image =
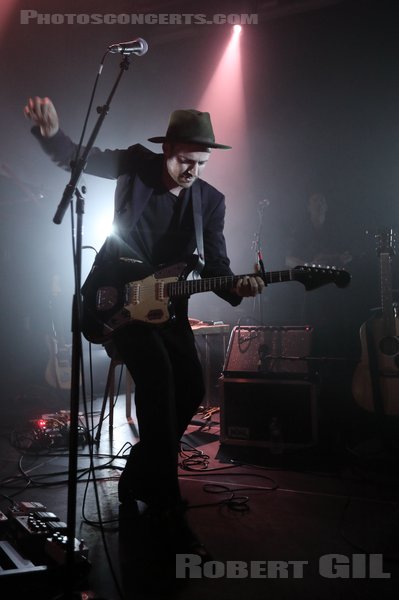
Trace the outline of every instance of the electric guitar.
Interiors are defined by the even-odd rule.
[[[370,412],[377,412],[381,415],[399,415],[399,320],[396,315],[396,308],[393,303],[391,258],[395,254],[394,241],[394,235],[391,228],[375,235],[380,266],[381,316],[375,317],[362,324],[360,331],[361,346],[362,350],[361,360],[354,373],[352,384],[352,391],[354,399],[361,407]]]
[[[167,266],[155,272],[143,263],[130,259],[124,258],[101,265],[94,265],[82,288],[83,304],[82,332],[89,341],[96,343],[103,343],[112,337],[115,331],[134,322],[140,322],[155,325],[163,324],[173,317],[173,298],[188,297],[196,293],[212,291],[227,291],[232,289],[243,275],[236,275],[186,280],[187,276],[195,267],[195,256],[188,261]],[[311,290],[334,281],[338,287],[345,287],[351,279],[348,272],[329,267],[298,266],[294,269],[267,272],[263,275],[257,273],[267,284],[291,281],[300,281],[307,290]]]
[[[65,390],[69,390],[71,382],[71,344],[64,343],[64,337],[63,333],[65,329],[63,321],[63,315],[59,303],[62,292],[60,282],[60,276],[56,274],[52,276],[51,291],[51,299],[49,305],[51,316],[51,334],[46,335],[46,340],[49,352],[49,357],[45,371],[45,380],[53,388]]]

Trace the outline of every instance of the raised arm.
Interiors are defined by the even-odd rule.
[[[76,158],[77,146],[60,128],[58,115],[52,101],[46,97],[35,96],[29,99],[24,109],[25,117],[33,122],[32,132],[45,152],[59,166],[70,171],[71,162]],[[128,170],[131,160],[130,151],[108,150],[103,151],[94,146],[91,151],[85,169],[86,173],[110,179],[114,179]]]

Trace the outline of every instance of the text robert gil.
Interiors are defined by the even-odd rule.
[[[297,560],[285,561],[281,560],[255,561],[209,561],[202,563],[200,556],[193,554],[176,554],[176,578],[215,578],[253,579],[266,578],[270,579],[283,578],[303,578],[309,561]],[[383,554],[355,554],[348,556],[340,554],[327,554],[321,556],[318,561],[318,568],[320,576],[330,579],[338,578],[343,579],[382,579],[391,578],[391,573],[383,571]]]

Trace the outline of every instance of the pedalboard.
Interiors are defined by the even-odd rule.
[[[55,413],[48,413],[41,415],[41,417],[30,421],[33,428],[32,432],[36,444],[43,447],[58,447],[67,446],[69,442],[70,428],[70,411],[66,410],[61,410]],[[79,412],[79,422],[78,439],[80,444],[85,445],[88,441],[88,431],[84,424],[84,414]]]
[[[7,525],[6,535],[7,543],[3,549],[14,548],[16,555],[27,557],[36,564],[54,566],[61,566],[65,564],[68,544],[67,529],[67,524],[61,520],[55,513],[48,511],[46,506],[38,502],[21,501],[13,504],[3,517]],[[74,555],[76,563],[88,565],[88,548],[84,541],[74,538]],[[2,569],[0,564],[0,575],[7,574],[7,569]],[[14,568],[12,561],[6,561],[12,571]],[[24,564],[22,558],[20,562],[14,564]]]

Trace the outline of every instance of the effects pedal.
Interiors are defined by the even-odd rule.
[[[43,504],[39,502],[34,502],[22,501],[16,503],[10,508],[8,510],[8,516],[11,517],[26,515],[39,511],[46,511],[47,507],[43,505]]]
[[[34,513],[31,515],[15,517],[14,521],[19,527],[18,531],[30,537],[36,536],[44,537],[49,536],[56,532],[61,532],[66,531],[67,526],[66,523],[60,521],[56,515],[52,513]],[[45,515],[44,517],[37,515]]]
[[[67,536],[57,532],[55,532],[51,538],[47,538],[45,544],[45,552],[56,564],[62,565],[66,563],[67,541],[68,543]],[[83,539],[78,541],[75,537],[74,542],[74,556],[77,563],[88,563],[88,548]]]
[[[0,532],[4,530],[6,527],[7,522],[8,524],[8,518],[1,510],[0,512]]]

